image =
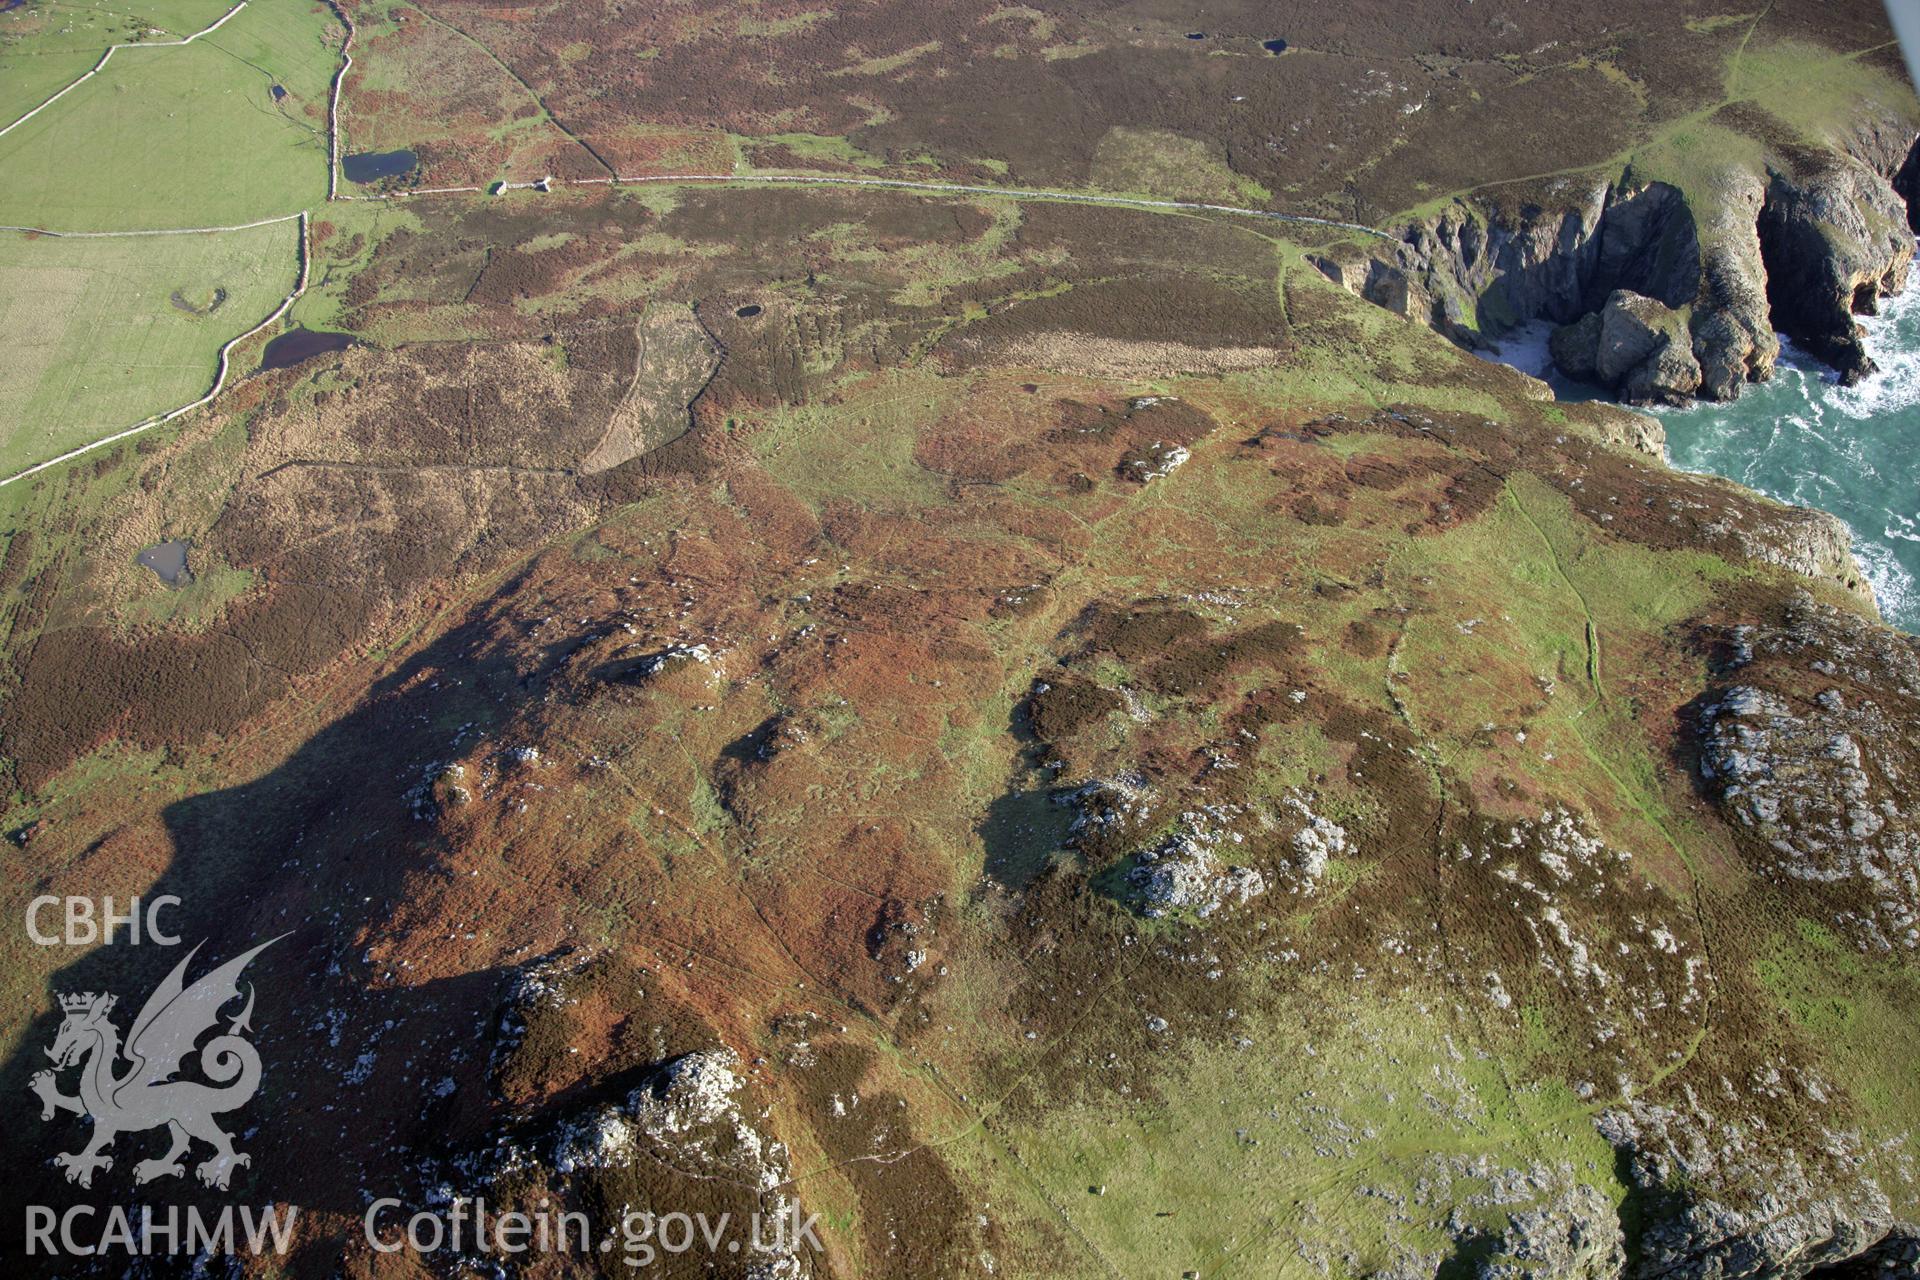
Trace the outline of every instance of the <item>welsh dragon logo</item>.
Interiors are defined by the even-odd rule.
[[[229,1021],[228,1030],[196,1048],[198,1040],[220,1020],[220,1009],[240,996],[239,977],[248,964],[276,938],[258,946],[186,986],[183,975],[200,946],[196,945],[148,998],[122,1045],[118,1028],[109,1019],[117,997],[93,992],[60,997],[64,1018],[48,1054],[56,1067],[35,1073],[29,1087],[41,1100],[43,1121],[63,1111],[89,1116],[94,1129],[84,1149],[54,1158],[69,1180],[88,1188],[95,1171],[112,1167],[112,1157],[104,1153],[118,1135],[166,1126],[172,1143],[164,1155],[136,1163],[133,1178],[139,1184],[184,1173],[183,1157],[196,1139],[213,1147],[215,1153],[195,1167],[201,1183],[225,1190],[235,1168],[250,1164],[250,1156],[237,1151],[213,1117],[243,1107],[255,1094],[262,1076],[259,1054],[242,1033],[249,1031],[254,997],[249,983],[245,1008]],[[186,1057],[197,1052],[201,1075],[212,1083],[174,1079]],[[61,1094],[56,1073],[79,1065],[78,1095]]]

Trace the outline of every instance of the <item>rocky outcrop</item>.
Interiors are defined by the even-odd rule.
[[[1598,363],[1602,324],[1600,312],[1591,312],[1572,323],[1561,326],[1554,331],[1549,342],[1549,351],[1555,367],[1568,376],[1583,381],[1591,381],[1599,378]]]
[[[1874,1280],[1878,1278],[1920,1274],[1920,1223],[1904,1222],[1895,1226],[1880,1243],[1849,1260],[1850,1269],[1844,1274],[1852,1280]]]
[[[1244,835],[1238,828],[1243,815],[1236,806],[1212,806],[1183,813],[1172,833],[1137,853],[1126,878],[1136,909],[1149,919],[1184,914],[1203,920],[1231,904],[1243,904],[1267,892],[1267,880],[1257,869],[1223,862],[1222,855],[1244,843]]]
[[[678,1055],[654,1066],[623,1103],[609,1102],[558,1111],[454,1158],[449,1169],[426,1168],[451,1177],[438,1185],[487,1187],[498,1203],[530,1186],[561,1201],[571,1209],[604,1203],[609,1187],[673,1202],[668,1196],[687,1196],[689,1187],[712,1188],[715,1221],[746,1221],[749,1212],[770,1228],[750,1237],[751,1249],[734,1240],[727,1252],[747,1260],[743,1269],[726,1272],[753,1280],[803,1280],[816,1272],[810,1233],[797,1230],[805,1220],[792,1189],[791,1152],[763,1126],[767,1112],[747,1105],[751,1091],[740,1058],[730,1048],[712,1048]],[[627,1216],[630,1205],[616,1201],[613,1222],[619,1230],[652,1230],[653,1222]],[[459,1255],[478,1272],[485,1256]],[[621,1240],[636,1244],[646,1237],[622,1236]]]
[[[1529,1280],[1533,1277],[1550,1276],[1565,1280],[1613,1280],[1622,1275],[1628,1258],[1616,1206],[1595,1187],[1580,1182],[1551,1202],[1510,1216],[1508,1227],[1493,1241],[1485,1259],[1476,1266],[1476,1280]]]
[[[1913,813],[1913,779],[1920,766],[1920,744],[1912,730],[1920,710],[1920,661],[1912,640],[1842,611],[1806,599],[1796,602],[1780,625],[1743,629],[1725,673],[1730,682],[1702,699],[1697,714],[1700,777],[1730,823],[1744,834],[1748,857],[1767,877],[1800,883],[1823,900],[1829,926],[1864,952],[1911,952],[1920,948],[1920,814]]]
[[[1597,376],[1617,386],[1661,350],[1678,341],[1683,344],[1687,341],[1683,319],[1658,301],[1626,290],[1615,290],[1599,313],[1596,349],[1589,363]]]
[[[1821,1268],[1877,1262],[1880,1257],[1898,1256],[1905,1233],[1881,1188],[1870,1178],[1841,1171],[1861,1159],[1857,1142],[1844,1133],[1829,1133],[1826,1149],[1802,1153],[1770,1147],[1764,1128],[1715,1113],[1691,1094],[1683,1106],[1666,1106],[1636,1100],[1604,1112],[1595,1123],[1619,1153],[1639,1230],[1633,1244],[1637,1262],[1621,1274],[1647,1280],[1800,1280]]]
[[[1150,919],[1189,912],[1203,920],[1231,903],[1244,903],[1266,891],[1266,882],[1258,871],[1237,865],[1222,866],[1210,845],[1188,832],[1174,834],[1159,844],[1141,852],[1127,880],[1137,895],[1140,912]]]
[[[1824,511],[1800,507],[1778,507],[1769,520],[1759,524],[1732,523],[1710,526],[1709,531],[1723,531],[1735,541],[1739,553],[1747,559],[1771,564],[1810,579],[1838,585],[1862,601],[1877,617],[1878,609],[1871,587],[1853,554],[1851,533],[1844,521]]]
[[[1592,424],[1597,436],[1611,446],[1636,452],[1651,458],[1664,460],[1666,456],[1666,435],[1664,424],[1649,414],[1597,403],[1592,409],[1595,415]]]
[[[1851,158],[1824,157],[1808,178],[1773,177],[1758,223],[1773,322],[1818,358],[1833,366],[1849,385],[1874,370],[1853,316],[1876,313],[1879,298],[1903,288],[1915,245],[1905,206],[1886,176]]]
[[[1853,121],[1840,149],[1875,172],[1888,178],[1892,189],[1906,203],[1908,228],[1920,234],[1920,210],[1914,207],[1916,176],[1920,174],[1920,145],[1906,120],[1882,113],[1868,112]]]
[[[1553,333],[1551,352],[1558,367],[1569,376],[1606,386],[1630,403],[1684,403],[1700,387],[1702,374],[1684,316],[1658,301],[1620,288],[1609,295],[1604,307]]]
[[[1769,380],[1780,352],[1766,291],[1766,278],[1757,225],[1765,185],[1749,178],[1723,194],[1723,200],[1710,216],[1720,225],[1710,230],[1711,242],[1703,257],[1703,282],[1692,327],[1694,352],[1702,371],[1700,398],[1718,401],[1736,400],[1745,383]]]

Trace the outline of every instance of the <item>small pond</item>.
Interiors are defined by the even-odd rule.
[[[1288,42],[1282,38],[1274,38],[1262,42],[1262,46],[1268,53],[1277,55],[1285,52],[1288,47]]]
[[[341,169],[346,179],[359,184],[369,184],[386,178],[404,176],[418,164],[418,157],[413,151],[404,149],[384,152],[362,152],[341,157]]]
[[[344,333],[294,328],[270,340],[263,349],[260,371],[289,368],[321,354],[343,350],[353,344],[352,336]]]
[[[166,540],[140,551],[136,556],[136,563],[151,570],[168,586],[179,586],[193,580],[187,561],[190,544],[184,540]]]
[[[760,315],[763,309],[759,304],[747,304],[736,309],[735,316],[742,318],[749,318]]]

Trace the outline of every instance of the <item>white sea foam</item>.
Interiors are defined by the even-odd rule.
[[[1867,419],[1920,405],[1920,343],[1912,340],[1920,335],[1920,284],[1886,301],[1879,316],[1862,318],[1867,346],[1879,369],[1852,388],[1832,387],[1830,402],[1843,413],[1854,419]]]
[[[1491,362],[1505,364],[1536,378],[1548,381],[1554,373],[1548,343],[1555,326],[1548,320],[1535,320],[1519,326],[1499,338],[1491,348],[1476,350],[1474,354]]]
[[[1854,543],[1855,557],[1872,588],[1883,617],[1907,630],[1914,627],[1914,613],[1920,602],[1915,575],[1899,561],[1885,543],[1862,539],[1856,536]]]
[[[1704,404],[1659,412],[1668,429],[1669,461],[1681,469],[1726,475],[1782,501],[1829,510],[1846,522],[1853,535],[1855,555],[1888,620],[1909,630],[1920,630],[1920,283],[1886,302],[1880,316],[1863,318],[1868,349],[1879,369],[1852,387],[1841,387],[1834,373],[1789,342],[1784,343],[1774,379],[1748,388],[1735,405]]]

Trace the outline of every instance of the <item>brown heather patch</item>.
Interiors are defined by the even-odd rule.
[[[1039,19],[981,0],[909,10],[818,10],[799,3],[616,14],[556,4],[477,5],[464,0],[438,0],[428,8],[493,50],[568,127],[601,153],[644,164],[662,147],[694,160],[699,139],[722,131],[754,138],[799,131],[852,142],[897,176],[1057,185],[1087,182],[1101,141],[1114,125],[1201,140],[1243,175],[1305,210],[1374,216],[1459,186],[1553,171],[1612,155],[1654,123],[1707,105],[1721,89],[1724,58],[1745,24],[1714,30],[1687,26],[1690,20],[1735,14],[1724,4],[1703,15],[1644,0],[1503,11],[1497,21],[1463,23],[1449,10],[1415,13],[1383,0],[1332,10],[1237,1],[1206,13],[1205,40],[1185,39],[1195,16],[1161,6],[1124,12],[1086,4],[1052,7]],[[1768,16],[1766,36],[1805,33],[1840,48],[1868,48],[1886,39],[1871,4],[1847,3],[1818,21],[1797,11]],[[464,137],[462,103],[484,66],[463,54],[473,71],[422,82],[443,100],[410,102],[406,110]],[[776,144],[746,144],[763,165],[785,160]],[[1276,59],[1258,46],[1279,31],[1293,47]],[[408,47],[372,46],[365,56],[404,59]],[[804,156],[805,168],[838,169],[841,164]]]

